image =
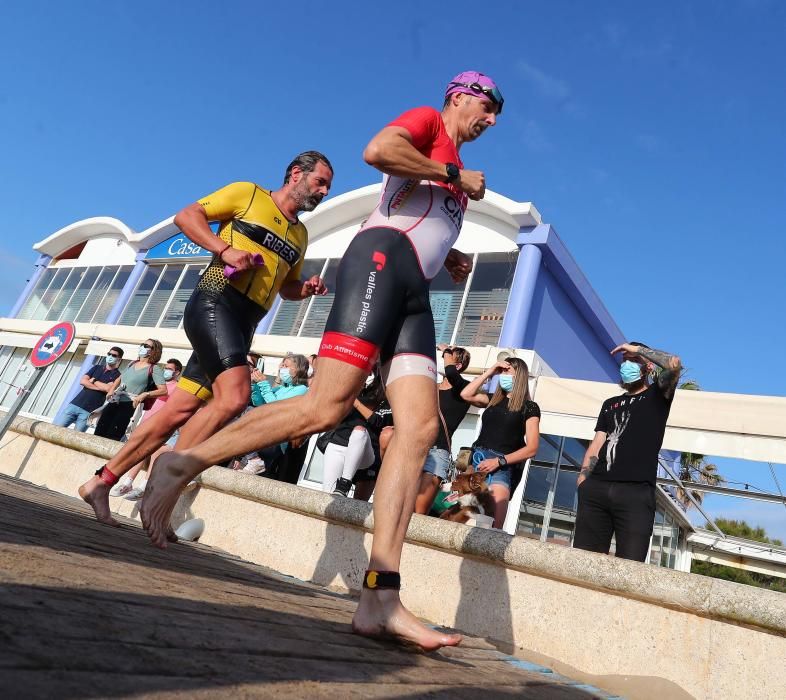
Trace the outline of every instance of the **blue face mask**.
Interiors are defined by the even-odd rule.
[[[167,381],[171,380],[174,376],[174,371],[170,369],[164,369],[163,372],[163,376],[166,381]]]
[[[513,389],[514,385],[514,376],[510,374],[499,374],[499,385],[501,389],[505,392],[509,392]]]
[[[264,366],[265,362],[264,358],[260,358],[257,362],[256,365],[256,369],[264,373]]]
[[[283,385],[290,385],[292,382],[292,377],[289,368],[285,367],[281,367],[279,370],[279,376],[280,380]]]
[[[642,375],[641,370],[641,366],[637,363],[625,360],[620,367],[620,375],[623,383],[630,384],[639,381]]]
[[[114,355],[108,354],[106,357],[106,364],[110,366],[114,365],[118,362],[118,358]]]

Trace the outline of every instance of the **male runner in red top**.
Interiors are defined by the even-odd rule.
[[[492,78],[476,72],[464,72],[447,85],[442,112],[424,107],[406,112],[376,135],[364,151],[364,160],[385,174],[381,200],[345,253],[337,273],[336,294],[319,351],[319,369],[308,394],[269,406],[258,407],[198,446],[159,458],[142,505],[142,521],[154,544],[164,548],[170,516],[181,488],[201,471],[234,455],[332,428],[347,413],[377,358],[381,360],[387,395],[395,418],[396,430],[384,458],[374,501],[375,531],[370,560],[359,605],[353,620],[353,630],[362,635],[395,637],[429,650],[460,643],[461,635],[445,634],[426,627],[399,602],[399,567],[404,538],[414,506],[421,468],[438,428],[434,326],[428,296],[429,284],[443,264],[458,283],[466,278],[472,267],[469,257],[451,248],[460,231],[468,197],[479,201],[486,192],[483,172],[463,169],[458,149],[495,124],[504,101]]]

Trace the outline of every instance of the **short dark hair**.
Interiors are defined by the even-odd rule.
[[[303,152],[296,156],[288,166],[285,173],[284,184],[287,184],[290,180],[291,174],[294,167],[299,167],[301,171],[305,174],[313,171],[319,162],[323,163],[333,172],[333,168],[330,162],[325,155],[317,151],[312,150]]]
[[[123,349],[117,346],[113,346],[108,350],[112,351],[116,351],[119,355],[122,358],[124,354]]]
[[[178,372],[182,372],[183,367],[182,362],[175,358],[171,358],[166,361],[166,364],[171,364],[175,366]]]

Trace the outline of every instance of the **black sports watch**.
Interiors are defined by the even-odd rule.
[[[445,182],[450,183],[455,181],[459,178],[460,174],[460,170],[458,166],[454,163],[445,163],[446,173],[446,177]]]
[[[507,461],[505,455],[500,455],[498,458],[498,463],[500,468],[502,468],[506,466],[507,465]]]

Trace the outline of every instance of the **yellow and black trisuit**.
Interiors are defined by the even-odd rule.
[[[215,256],[201,277],[184,311],[184,329],[194,351],[181,376],[178,387],[205,400],[211,397],[210,383],[223,371],[233,367],[246,365],[246,357],[257,325],[271,307],[282,285],[287,282],[299,280],[308,241],[307,229],[300,221],[290,222],[273,201],[269,191],[249,182],[237,182],[228,185],[200,200],[209,221],[220,221],[218,236],[235,249],[261,254],[265,264],[239,274],[231,280],[224,275],[224,262]]]

